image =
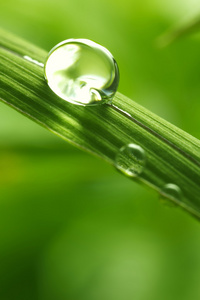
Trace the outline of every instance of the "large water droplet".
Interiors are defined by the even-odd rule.
[[[117,169],[126,175],[130,177],[136,177],[142,173],[144,169],[146,161],[146,157],[144,149],[139,146],[140,145],[132,144],[127,144],[120,149],[116,156],[115,165]]]
[[[177,205],[177,201],[181,201],[182,197],[182,192],[180,188],[176,185],[171,183],[169,183],[165,185],[164,186],[160,192],[160,199],[162,203],[167,205],[169,206],[173,206]],[[174,201],[176,202],[173,202]]]
[[[85,39],[70,39],[62,42],[54,47],[49,54],[45,66],[45,77],[49,86],[53,91],[56,94],[63,99],[74,104],[83,105],[89,105],[106,103],[110,103],[117,89],[119,81],[119,72],[117,64],[111,53],[104,47],[92,41]]]

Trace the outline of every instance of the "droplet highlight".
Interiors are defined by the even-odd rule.
[[[138,145],[134,144],[127,144],[120,149],[116,156],[115,163],[116,168],[121,172],[130,177],[136,177],[140,175],[143,171],[145,167],[146,161],[146,154],[144,149]]]
[[[55,46],[50,52],[46,61],[44,71],[45,69],[45,77],[49,86],[54,93],[68,102],[79,105],[91,105],[107,103],[111,103],[113,97],[117,90],[119,82],[119,72],[117,64],[111,53],[104,47],[88,39],[70,39],[62,42]]]
[[[180,188],[176,185],[172,183],[167,183],[169,184],[164,185],[160,192],[160,201],[164,204],[168,206],[175,206],[179,203],[176,203],[182,200],[182,192]]]

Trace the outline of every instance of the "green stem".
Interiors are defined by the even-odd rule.
[[[199,31],[200,27],[200,20],[199,15],[198,17],[185,24],[184,24],[181,26],[176,26],[168,30],[159,37],[158,38],[156,42],[156,44],[160,47],[166,47],[168,46],[180,38],[187,36],[196,32]]]
[[[57,97],[49,88],[44,79],[42,64],[44,64],[47,56],[47,52],[0,29],[0,98],[4,102],[51,131],[75,145],[100,157],[111,164],[116,166],[116,156],[124,145],[132,143],[140,146],[146,152],[146,164],[142,173],[134,179],[151,187],[188,211],[199,218],[200,214],[200,141],[142,107],[132,100],[119,93],[114,97],[112,105],[105,105],[89,107],[84,107],[71,104]],[[174,195],[167,192],[162,188],[167,184],[177,185],[181,190],[182,197],[178,198]]]

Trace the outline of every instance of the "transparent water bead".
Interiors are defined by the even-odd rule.
[[[55,46],[50,52],[45,64],[45,77],[49,86],[53,91],[56,94],[63,99],[74,104],[83,105],[89,105],[106,103],[110,103],[118,87],[119,79],[119,72],[117,64],[111,53],[104,47],[92,41],[85,39],[70,39],[62,42]]]
[[[126,175],[130,177],[136,177],[142,173],[145,167],[146,159],[146,155],[144,149],[139,146],[140,145],[132,144],[127,144],[120,149],[116,156],[115,163],[116,168],[120,171]]]
[[[175,201],[174,203],[173,200],[177,201],[181,201],[182,199],[182,193],[181,189],[177,185],[170,183],[169,183],[165,185],[164,186],[161,191],[160,198],[161,202],[169,206],[175,206],[177,205]]]

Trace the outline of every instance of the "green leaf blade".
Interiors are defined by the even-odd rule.
[[[200,141],[142,107],[138,104],[117,92],[113,100],[113,105],[105,105],[89,107],[84,107],[71,104],[57,97],[49,88],[44,78],[42,67],[27,60],[23,57],[27,55],[40,63],[44,63],[47,55],[47,52],[19,39],[0,31],[0,96],[1,100],[54,133],[77,146],[98,156],[115,166],[116,164],[115,158],[121,147],[127,144],[133,143],[143,148],[146,154],[146,163],[143,173],[134,179],[151,187],[161,193],[163,188],[167,184],[175,184],[181,189],[183,196],[181,201],[175,199],[169,195],[168,198],[195,215],[199,217],[200,209]]]

